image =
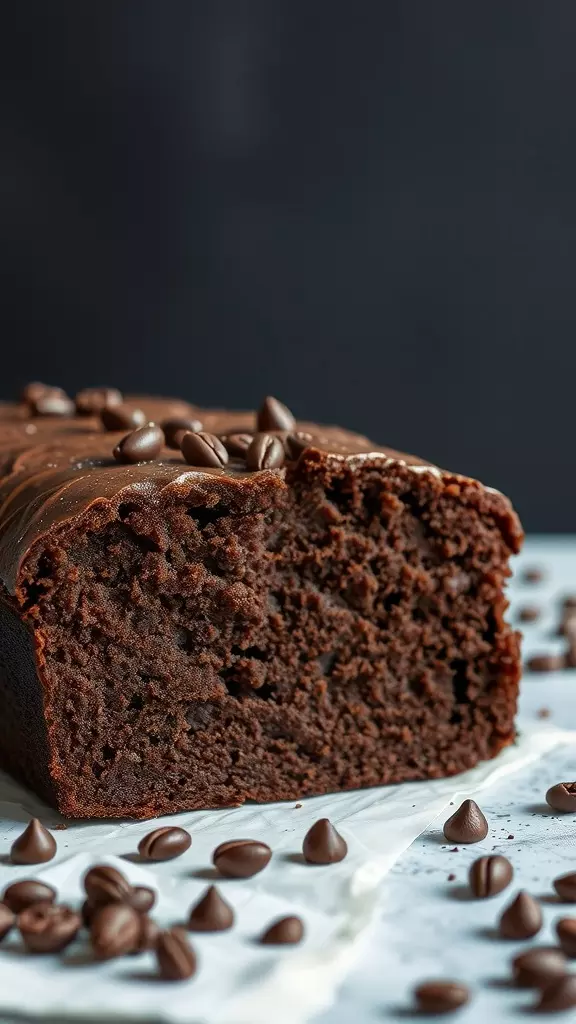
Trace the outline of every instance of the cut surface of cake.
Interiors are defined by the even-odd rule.
[[[519,550],[523,532],[507,498],[480,483],[378,445],[348,431],[294,422],[285,407],[268,400],[258,414],[218,412],[171,400],[106,398],[78,404],[42,401],[29,389],[22,403],[0,407],[0,765],[69,817],[146,817],[189,809],[238,805],[246,801],[278,801],[387,783],[447,776],[469,768],[512,742],[520,668],[518,636],[505,620],[509,557]],[[140,462],[119,444],[130,428],[149,421],[163,425],[167,446]]]

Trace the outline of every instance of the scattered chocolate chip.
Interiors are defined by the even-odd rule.
[[[564,782],[556,784],[547,790],[546,796],[546,800],[550,807],[556,810],[566,813],[576,813],[576,782]]]
[[[48,903],[37,903],[25,909],[18,915],[17,924],[25,945],[31,951],[37,953],[48,953],[59,952],[69,945],[75,938],[81,926],[81,920],[80,915],[67,906]]]
[[[288,435],[285,440],[285,450],[288,458],[292,461],[296,461],[305,450],[311,446],[313,439],[312,434],[302,431],[298,431]]]
[[[512,962],[512,972],[515,983],[521,987],[543,988],[553,980],[564,975],[567,969],[566,957],[559,947],[539,947],[527,951],[515,957]]]
[[[513,834],[509,834],[507,837],[507,840],[514,840],[515,836]]]
[[[518,617],[519,621],[525,623],[531,623],[537,621],[541,615],[541,609],[537,606],[525,606],[519,610]]]
[[[528,567],[522,572],[521,578],[523,582],[532,584],[542,582],[545,576],[543,569],[536,567]]]
[[[180,450],[181,442],[184,433],[189,432],[196,433],[202,431],[202,423],[198,420],[191,418],[180,417],[178,418],[173,418],[162,421],[161,426],[165,436],[166,444],[170,449]]]
[[[76,394],[75,401],[76,413],[81,416],[94,416],[99,414],[103,408],[118,406],[123,403],[123,396],[117,389],[113,388],[99,387],[101,388],[87,388],[80,391]]]
[[[576,958],[576,918],[562,918],[557,921],[555,925],[559,943],[565,955],[571,958]]]
[[[164,446],[164,435],[160,427],[151,422],[134,430],[123,438],[113,450],[114,458],[120,463],[133,464],[156,459]]]
[[[109,903],[98,908],[93,915],[90,928],[90,938],[95,957],[102,960],[110,959],[131,953],[136,949],[140,940],[141,926],[141,915],[126,903]]]
[[[221,436],[221,440],[231,457],[240,458],[245,458],[247,450],[252,442],[254,434],[246,433],[233,433],[233,434]]]
[[[450,873],[447,877],[447,881],[450,882],[454,881],[456,879],[456,875],[454,873]]]
[[[224,877],[249,878],[263,870],[268,864],[272,856],[272,852],[269,846],[262,842],[250,840],[233,840],[222,843],[213,852],[213,864]]]
[[[200,467],[223,468],[228,462],[229,457],[226,449],[219,438],[212,434],[203,431],[196,433],[186,432],[181,439],[181,451],[187,463],[193,466]]]
[[[219,892],[215,886],[210,886],[197,903],[192,907],[188,921],[188,929],[192,931],[205,932],[217,932],[229,929],[234,924],[234,912],[232,908]]]
[[[261,938],[261,943],[267,945],[273,945],[296,944],[300,942],[304,935],[304,926],[302,920],[296,916],[287,916],[276,921],[266,929]]]
[[[553,1012],[561,1012],[576,1006],[576,976],[572,975],[566,975],[553,981],[547,986],[543,990],[540,998],[534,1008],[536,1011],[548,1013]]]
[[[42,902],[53,903],[56,897],[56,890],[45,883],[35,880],[22,880],[9,885],[2,896],[2,901],[16,914],[36,903]]]
[[[505,938],[512,939],[523,939],[532,937],[539,932],[542,926],[542,911],[540,906],[526,891],[520,891],[510,905],[506,908],[501,916],[499,924],[500,935]]]
[[[196,955],[190,944],[184,928],[175,927],[169,930],[160,933],[157,940],[156,953],[160,976],[163,980],[174,981],[186,980],[196,974],[197,966]]]
[[[284,448],[282,442],[276,437],[270,434],[260,433],[255,436],[250,445],[246,453],[246,465],[249,470],[254,471],[258,471],[280,467],[284,461]]]
[[[132,888],[125,901],[134,909],[143,914],[145,914],[152,909],[156,901],[156,894],[151,888],[140,886],[136,886]]]
[[[3,903],[0,903],[0,941],[11,931],[16,921],[16,916],[13,910]]]
[[[470,844],[482,841],[488,833],[488,823],[483,813],[474,800],[466,799],[455,813],[445,822],[443,830],[445,836],[448,840],[453,842]]]
[[[442,1014],[454,1012],[468,1002],[470,997],[470,990],[462,983],[447,981],[431,981],[419,984],[414,993],[416,1003],[420,1011],[427,1014]]]
[[[551,711],[548,707],[543,707],[537,710],[537,717],[541,719],[548,719],[551,715]]]
[[[295,419],[289,409],[275,398],[269,395],[264,401],[257,414],[257,430],[261,432],[272,431],[292,431],[295,425]]]
[[[37,818],[32,818],[24,831],[15,841],[12,845],[10,853],[10,858],[13,864],[27,865],[43,863],[52,859],[56,855],[57,845],[55,839],[41,823]]]
[[[142,426],[146,423],[147,418],[145,414],[142,410],[133,408],[124,404],[112,406],[106,406],[100,410],[100,418],[103,425],[106,430],[112,432],[117,432],[127,430],[132,430]]]
[[[61,388],[51,388],[46,390],[33,401],[29,402],[32,413],[37,416],[59,416],[66,417],[74,415],[75,410],[75,406],[73,402]]]
[[[182,828],[173,826],[166,826],[157,829],[143,837],[138,846],[138,852],[143,859],[154,861],[164,861],[173,859],[181,855],[190,848],[192,841],[190,834]]]
[[[527,660],[526,665],[527,670],[534,672],[541,673],[556,671],[564,667],[564,659],[561,655],[549,654],[541,654],[533,656]]]
[[[103,906],[108,904],[126,902],[132,891],[131,885],[122,873],[110,865],[97,865],[88,871],[84,877],[84,886],[89,902],[95,907]]]
[[[487,898],[502,892],[510,883],[513,877],[513,867],[506,857],[499,855],[481,857],[473,862],[469,870],[469,877],[470,887],[475,898]]]
[[[554,889],[562,902],[568,902],[572,903],[576,902],[576,873],[572,872],[560,876],[553,881]]]
[[[151,918],[146,914],[141,914],[141,923],[140,934],[134,952],[138,953],[156,949],[157,941],[161,931],[159,925]]]
[[[340,862],[346,857],[348,850],[346,842],[327,818],[318,820],[308,831],[303,841],[303,854],[306,861],[311,864],[324,865]]]

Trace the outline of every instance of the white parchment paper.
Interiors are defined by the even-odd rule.
[[[215,879],[210,856],[217,843],[230,838],[258,838],[270,844],[275,854],[267,870],[247,881],[217,880],[236,912],[238,922],[229,933],[190,936],[200,959],[197,977],[181,983],[163,983],[155,976],[155,959],[151,952],[107,963],[94,963],[84,937],[59,956],[26,955],[16,934],[4,941],[0,958],[0,1013],[47,1017],[56,1020],[114,1020],[182,1022],[200,1024],[301,1024],[329,1005],[361,949],[376,909],[379,883],[400,855],[437,816],[449,816],[451,800],[455,803],[535,761],[560,743],[576,743],[576,734],[541,724],[524,731],[515,745],[493,760],[455,778],[321,797],[294,804],[251,805],[236,809],[176,815],[150,823],[87,822],[69,825],[66,831],[55,831],[59,850],[55,861],[31,869],[0,862],[0,887],[27,876],[42,879],[58,889],[60,901],[77,906],[83,901],[81,879],[91,865],[105,861],[121,869],[132,883],[152,886],[159,893],[154,915],[162,925],[184,923],[189,907]],[[33,813],[51,827],[61,820],[6,777],[0,776],[0,851],[5,851]],[[311,824],[324,815],[335,823],[348,842],[349,856],[337,866],[310,867],[300,857],[302,838]],[[168,823],[185,826],[193,835],[192,849],[173,862],[152,865],[140,863],[134,855],[140,838],[154,826]],[[261,947],[256,939],[274,918],[290,913],[301,915],[306,925],[306,939],[299,947]]]

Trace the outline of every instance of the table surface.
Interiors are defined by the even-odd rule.
[[[383,883],[377,922],[355,968],[342,985],[338,999],[314,1024],[380,1024],[385,1020],[417,1020],[411,1011],[411,991],[418,982],[430,978],[448,978],[465,982],[473,990],[470,1004],[455,1016],[463,1024],[484,1024],[489,1020],[513,1024],[533,1002],[532,993],[515,989],[508,984],[510,960],[529,946],[554,943],[553,922],[563,916],[576,916],[576,908],[556,903],[550,880],[576,867],[576,818],[555,815],[543,801],[548,786],[576,777],[574,746],[561,747],[537,764],[483,792],[479,800],[491,827],[485,842],[453,851],[453,845],[445,843],[439,820],[409,848]],[[528,538],[522,555],[515,562],[515,575],[510,585],[511,620],[517,622],[518,608],[533,603],[544,609],[540,621],[524,627],[523,654],[563,650],[563,640],[554,635],[562,596],[576,593],[576,538]],[[535,721],[541,708],[549,709],[551,722],[563,728],[576,729],[576,670],[542,674],[524,674],[518,723]],[[493,928],[503,907],[521,887],[542,898],[545,924],[539,935],[528,943],[508,942],[499,938]],[[501,852],[512,861],[516,874],[510,889],[490,900],[471,900],[466,883],[469,864],[478,856]],[[542,568],[545,578],[538,584],[522,583],[521,575],[526,566]],[[576,1009],[560,1018],[576,1019]]]

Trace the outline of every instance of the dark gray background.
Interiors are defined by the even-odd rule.
[[[267,391],[279,395],[301,416],[345,423],[382,441],[479,477],[511,493],[528,529],[576,531],[573,410],[576,373],[575,261],[576,257],[576,7],[574,0],[469,3],[422,0],[290,0],[103,0],[19,2],[3,13],[2,64],[10,82],[2,97],[3,184],[0,213],[5,246],[2,261],[2,393],[9,397],[30,376],[67,387],[104,383],[180,394],[202,403],[251,406]]]

